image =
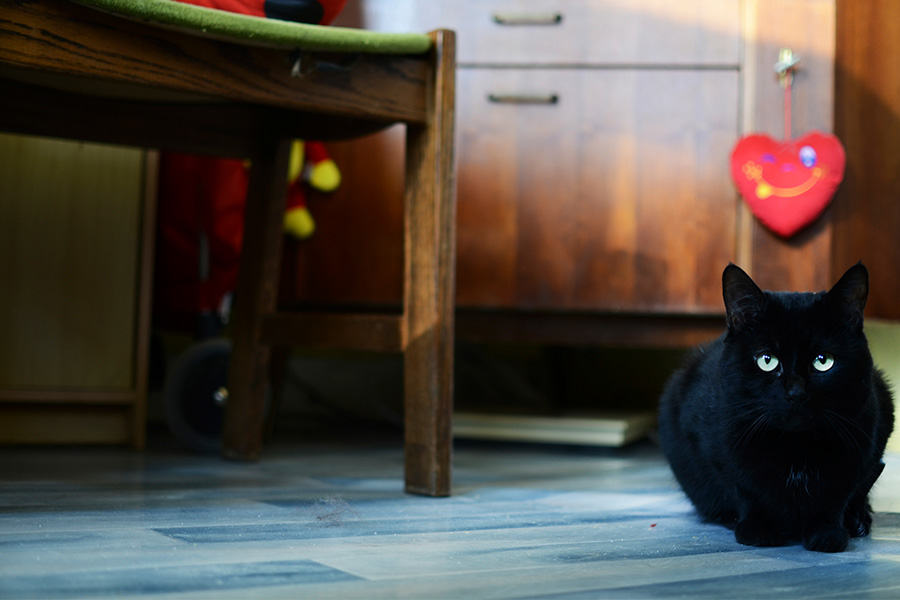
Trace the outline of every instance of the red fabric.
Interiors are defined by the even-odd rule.
[[[243,232],[244,208],[249,175],[241,160],[168,153],[162,153],[160,160],[158,186],[158,235],[155,284],[157,313],[168,317],[189,315],[193,316],[205,311],[215,312],[226,293],[233,291],[236,287]],[[207,244],[208,254],[204,260],[200,253],[201,243]]]
[[[330,158],[330,157],[323,143],[318,141],[307,141],[304,146],[305,156],[305,163],[315,165]]]
[[[328,0],[321,2],[324,12],[324,14],[320,24],[329,24],[334,21],[343,9],[346,3],[346,0]]]
[[[178,0],[185,3],[242,14],[260,17],[280,18],[277,10],[267,10],[266,0]],[[315,24],[327,25],[331,23],[344,8],[347,0],[280,0],[281,7],[287,7],[289,13],[290,5],[318,4],[323,13],[321,18]],[[295,18],[286,20],[299,20]]]
[[[261,17],[265,17],[264,4],[264,0],[178,0],[181,2],[199,6],[227,11],[242,14]]]
[[[777,141],[766,135],[750,135],[738,141],[731,155],[731,175],[739,191],[759,221],[775,233],[786,238],[791,237],[815,221],[827,207],[843,178],[845,163],[845,153],[840,141],[831,134],[812,132],[802,137],[787,141]]]

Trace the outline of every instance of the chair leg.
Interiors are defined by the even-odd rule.
[[[266,409],[263,431],[263,442],[269,442],[274,438],[277,418],[283,398],[285,387],[285,378],[288,371],[288,362],[292,353],[288,346],[271,346],[269,361],[269,379],[271,387],[270,401]]]
[[[229,369],[229,399],[226,406],[223,433],[223,456],[239,460],[255,460],[259,457],[263,436],[266,388],[269,372],[270,349],[261,340],[261,327],[264,317],[275,311],[280,275],[279,264],[283,238],[282,225],[287,193],[287,179],[290,139],[269,138],[261,142],[258,153],[253,157],[245,213],[244,233],[238,283],[232,320],[233,349]]]
[[[408,126],[406,168],[405,227],[404,315],[406,322],[406,343],[404,352],[406,492],[435,496],[449,496],[451,485],[455,277],[455,241],[454,124],[453,116],[455,57],[454,38],[451,32],[432,33],[435,43],[434,102],[428,124],[423,126]]]

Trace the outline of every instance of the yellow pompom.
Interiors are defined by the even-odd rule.
[[[299,239],[305,239],[311,236],[315,230],[315,223],[307,208],[303,207],[287,210],[284,217],[283,227],[285,232]]]
[[[298,139],[293,141],[291,149],[289,161],[288,182],[290,183],[296,181],[301,175],[303,170],[305,155],[304,141]]]
[[[341,174],[334,161],[330,159],[326,159],[314,165],[311,170],[310,177],[310,185],[316,189],[326,192],[331,192],[338,188],[341,182]]]

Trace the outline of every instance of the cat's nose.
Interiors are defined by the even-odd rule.
[[[786,381],[785,386],[786,397],[789,402],[794,403],[805,398],[806,395],[805,390],[805,384],[802,378],[798,376],[792,376]]]

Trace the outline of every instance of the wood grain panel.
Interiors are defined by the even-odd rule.
[[[420,0],[366,0],[348,11],[337,23],[386,31],[420,31],[443,27],[457,30],[459,37],[459,63],[508,65],[601,64],[738,65],[740,53],[740,2],[736,0],[694,0],[675,2],[664,0],[458,0],[451,2],[424,2]]]
[[[141,150],[7,135],[0,136],[0,269],[0,385],[9,388],[85,387],[124,391],[135,385],[134,362],[143,162]]]
[[[319,68],[321,57],[304,53],[301,77],[291,73],[299,56],[294,49],[258,47],[224,41],[214,43],[210,39],[124,19],[70,2],[46,4],[8,3],[4,6],[4,20],[0,22],[0,62],[3,70],[41,71],[41,85],[56,83],[81,93],[150,99],[231,101],[351,117],[362,116],[389,122],[397,120],[424,122],[426,100],[421,83],[427,69],[422,59],[400,56],[361,55],[336,68],[343,70],[340,85],[334,78],[336,66],[327,59],[324,68]],[[393,86],[378,85],[386,73],[402,73]]]
[[[96,405],[95,406],[59,404],[32,405],[8,404],[0,404],[0,444],[121,444],[130,443],[137,448],[141,448],[135,442],[130,424],[133,420],[132,412],[138,408]]]
[[[526,311],[530,318],[561,311],[627,314],[721,314],[721,270],[730,259],[745,265],[764,286],[776,289],[820,289],[832,283],[831,214],[841,209],[836,205],[818,223],[788,242],[778,238],[759,225],[738,198],[728,174],[728,156],[739,134],[762,130],[780,138],[783,132],[783,96],[772,67],[781,47],[790,47],[802,57],[794,88],[794,132],[831,128],[834,0],[807,0],[785,4],[770,0],[745,0],[741,2],[571,1],[560,3],[532,0],[424,3],[407,0],[363,0],[349,3],[341,24],[388,30],[421,29],[440,24],[458,28],[460,51],[458,139],[459,169],[458,305],[464,309]],[[492,17],[494,9],[523,14],[563,12],[560,25],[497,26]],[[490,94],[557,95],[557,104],[497,104],[486,101]],[[372,180],[381,186],[380,172]]]
[[[834,202],[834,270],[836,275],[861,258],[870,270],[871,288],[867,310],[869,315],[895,319],[900,317],[900,280],[897,276],[897,268],[900,263],[900,142],[900,69],[897,64],[900,53],[900,4],[891,0],[874,0],[863,2],[839,0],[837,4],[837,63],[836,67],[835,130],[844,143],[847,153],[847,170],[844,182]]]
[[[792,100],[793,132],[797,136],[814,129],[831,131],[833,123],[833,70],[835,17],[833,0],[810,0],[787,3],[776,0],[753,0],[746,3],[747,19],[755,21],[755,29],[748,30],[745,72],[755,73],[745,83],[751,94],[745,126],[748,132],[763,132],[781,140],[784,135],[784,96],[773,68],[781,48],[789,48],[802,57],[794,80]],[[784,290],[821,290],[831,285],[831,225],[827,216],[790,240],[783,240],[757,223],[753,224],[750,240],[752,247],[751,263],[745,265],[762,288]]]
[[[314,236],[302,241],[289,239],[287,245],[282,300],[287,305],[301,300],[310,304],[382,305],[399,307],[402,299],[403,255],[403,194],[405,127],[398,125],[384,132],[348,142],[328,143],[327,149],[343,175],[341,185],[334,193],[326,194],[309,191],[307,198],[310,212],[317,223]]]
[[[454,394],[456,213],[455,158],[456,39],[453,31],[435,31],[430,34],[434,42],[435,57],[428,126],[408,125],[406,143],[404,211],[404,286],[403,317],[405,339],[404,362],[404,419],[406,492],[445,497],[450,494],[452,463],[452,421]]]
[[[406,340],[405,321],[398,315],[353,314],[313,312],[305,312],[292,313],[286,312],[268,316],[262,323],[262,338],[267,344],[287,346],[295,345],[304,347],[387,352],[402,352],[405,346]]]
[[[597,70],[561,70],[469,69],[459,72],[459,114],[460,130],[458,304],[496,308],[625,310],[719,312],[721,303],[718,277],[734,252],[737,202],[730,182],[720,174],[727,169],[727,157],[737,133],[737,71]],[[487,100],[491,93],[557,94],[556,104],[496,104]]]

